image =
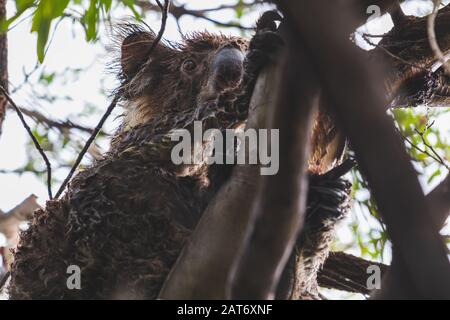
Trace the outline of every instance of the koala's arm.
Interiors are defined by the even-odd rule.
[[[309,183],[309,189],[304,226],[297,240],[296,246],[286,267],[279,286],[277,296],[280,299],[320,299],[317,282],[317,273],[323,265],[329,253],[330,246],[334,238],[337,223],[345,217],[350,208],[350,202],[351,184],[341,176],[353,167],[353,162],[348,161],[323,175],[310,174]]]
[[[255,33],[249,43],[247,53],[244,62],[244,71],[240,93],[239,91],[236,95],[227,92],[219,97],[219,105],[224,106],[224,110],[233,114],[233,117],[239,121],[243,121],[247,119],[248,115],[248,110],[256,82],[261,71],[271,63],[275,62],[281,49],[284,45],[284,41],[281,37],[277,30],[277,26],[276,21],[281,21],[282,17],[275,11],[267,11],[261,16],[256,25]]]

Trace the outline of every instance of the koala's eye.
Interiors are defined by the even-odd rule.
[[[184,61],[182,67],[185,71],[189,72],[193,71],[196,67],[197,65],[195,61],[191,59],[188,59]]]

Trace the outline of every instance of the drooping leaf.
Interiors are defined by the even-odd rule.
[[[52,0],[41,0],[38,5],[33,17],[32,26],[31,31],[38,34],[37,48],[38,58],[41,63],[44,61],[45,55],[45,49],[47,44],[52,23],[54,19],[61,17],[64,12],[70,1],[71,0],[60,0],[56,1]]]

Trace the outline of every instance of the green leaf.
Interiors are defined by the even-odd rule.
[[[26,10],[34,6],[35,4],[35,0],[16,0],[16,14],[10,18],[9,19],[3,18],[0,22],[0,32],[6,32],[12,23],[18,19]]]
[[[106,13],[108,13],[110,10],[112,6],[112,0],[101,0],[100,2],[102,7],[103,7]]]
[[[16,8],[17,12],[23,12],[27,9],[34,5],[35,1],[36,0],[17,0],[15,1],[16,5]]]
[[[96,39],[97,35],[98,10],[98,0],[91,0],[90,5],[88,9],[85,14],[85,22],[87,26],[86,31],[86,37],[87,41],[91,41]]]
[[[41,81],[45,83],[47,85],[51,84],[54,81],[56,74],[57,73],[53,72],[49,74],[47,74],[43,72],[40,76],[39,81]]]
[[[37,49],[39,61],[42,63],[45,57],[45,51],[46,45],[48,41],[51,25],[53,20],[61,16],[69,3],[70,0],[60,0],[56,1],[52,0],[41,0],[39,3],[34,15],[33,18],[31,31],[37,33],[38,35]]]
[[[245,4],[243,0],[239,0],[235,8],[235,12],[236,16],[237,19],[241,19],[244,15]]]
[[[127,7],[132,11],[134,15],[137,20],[141,20],[142,19],[142,15],[138,12],[137,11],[135,7],[135,1],[133,0],[122,0],[123,4]]]
[[[42,64],[45,58],[45,51],[46,45],[48,41],[49,33],[51,24],[51,20],[47,19],[41,19],[41,20],[35,31],[38,33],[37,46],[38,61]]]
[[[440,169],[437,169],[428,179],[428,181],[427,179],[428,184],[432,182],[434,179],[435,178],[441,175],[441,173],[442,173]]]

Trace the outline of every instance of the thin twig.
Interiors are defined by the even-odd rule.
[[[239,28],[243,30],[253,30],[253,27],[249,27],[243,26],[237,23],[229,22],[222,22],[212,18],[206,16],[194,14],[190,14],[198,18],[201,18],[208,21],[213,23],[219,26],[231,28]]]
[[[206,14],[212,12],[216,12],[221,10],[230,9],[236,9],[239,5],[245,8],[249,8],[263,3],[263,1],[256,1],[253,3],[248,3],[228,5],[222,5],[217,7],[198,10],[194,10],[188,9],[183,5],[175,6],[177,5],[172,5],[169,11],[169,13],[173,15],[178,23],[181,16],[185,15],[189,15],[197,18],[206,20],[223,27],[233,27],[238,28],[244,30],[252,30],[253,28],[243,26],[237,23],[229,22],[224,22],[216,20],[207,16]],[[157,8],[161,9],[160,2],[156,5],[153,4],[148,1],[141,0],[136,2],[136,4],[146,11],[153,11],[157,9]]]
[[[93,129],[73,122],[69,120],[61,121],[55,120],[48,118],[40,112],[34,110],[30,110],[23,108],[19,108],[22,113],[32,119],[36,122],[42,124],[48,128],[53,128],[63,132],[66,130],[75,129],[85,132],[89,133],[93,133]]]
[[[435,150],[426,140],[424,135],[427,130],[434,124],[434,121],[431,125],[427,126],[427,128],[422,132],[418,131],[420,130],[415,129],[415,132],[420,136],[422,141],[425,146],[425,147],[429,148],[434,155],[435,155],[435,160],[437,157],[437,161],[444,166],[449,170],[450,170],[450,168],[445,162],[442,158]]]
[[[151,54],[155,48],[159,43],[160,42],[165,31],[168,15],[169,10],[171,1],[169,0],[165,0],[163,7],[162,5],[158,0],[157,2],[159,7],[161,8],[162,14],[161,24],[160,29],[152,45],[149,50],[148,56],[150,57]]]
[[[77,158],[68,175],[63,182],[55,196],[55,199],[58,199],[66,187],[68,183],[71,179],[88,150],[102,128],[104,124],[116,106],[119,99],[119,95],[116,95],[99,122],[94,130],[92,134],[87,141]]]
[[[399,130],[398,131],[403,139],[415,149],[431,158],[448,169],[450,170],[450,168],[440,156],[434,151],[433,147],[428,144],[424,139],[424,138],[420,133],[419,131],[415,130],[421,137],[423,142],[427,148],[428,147],[431,151],[432,149],[433,154],[432,154],[425,149],[422,149],[416,145],[409,139]]]
[[[34,144],[36,148],[44,160],[47,168],[47,184],[49,199],[53,199],[52,193],[51,186],[52,175],[51,164],[49,160],[34,134],[33,134],[31,129],[24,118],[22,113],[19,108],[7,92],[4,87],[0,85],[0,89],[1,93],[5,96],[9,103],[15,110],[24,127],[28,133]]]
[[[114,98],[92,134],[81,151],[76,160],[68,175],[63,182],[55,196],[55,199],[58,199],[68,184],[88,150],[100,131],[109,116],[112,112],[116,106],[121,97],[121,90]],[[168,11],[170,6],[170,0],[165,0],[162,12],[162,17],[161,26],[157,36],[151,47],[148,52],[149,60],[153,51],[158,44],[161,40],[165,30],[168,15]],[[158,6],[162,5],[158,0]],[[125,83],[124,87],[127,85]]]
[[[405,64],[417,68],[421,69],[425,71],[430,72],[428,68],[406,60],[397,55],[396,55],[381,45],[373,43],[369,38],[370,37],[378,37],[381,35],[373,35],[366,33],[362,33],[361,35],[364,40],[370,45],[376,48],[378,48],[382,50],[387,54],[393,58],[400,61]]]

